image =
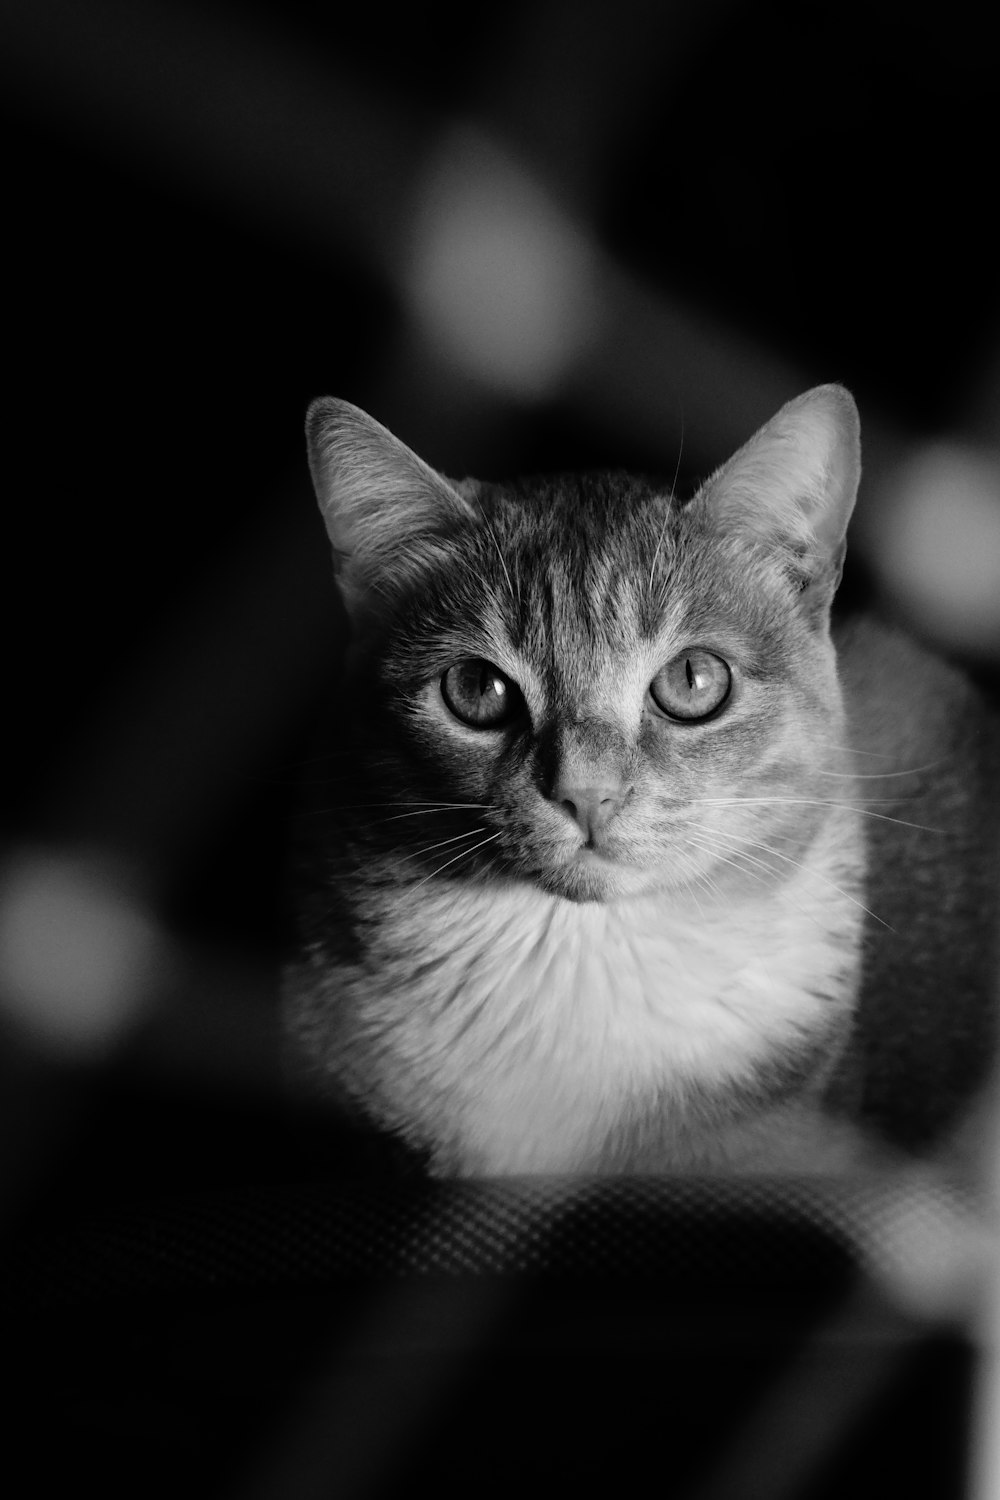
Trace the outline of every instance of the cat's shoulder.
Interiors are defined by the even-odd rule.
[[[1000,771],[1000,719],[994,694],[958,666],[875,617],[853,618],[835,631],[853,762],[851,800],[865,812],[867,862],[865,902],[873,916],[864,933],[862,984],[849,1065],[860,1070],[862,1122],[907,1151],[923,1151],[954,1126],[984,1080],[996,1039],[997,900],[1000,895],[1000,805],[995,794]]]
[[[1000,757],[1000,707],[994,694],[984,689],[962,667],[931,650],[899,628],[870,613],[858,613],[836,623],[833,632],[840,680],[849,721],[852,747],[863,754],[894,758],[901,753],[907,756],[919,748],[928,754],[946,754],[975,738],[992,758]]]

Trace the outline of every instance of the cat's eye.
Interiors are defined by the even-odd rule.
[[[471,727],[485,729],[501,727],[518,715],[523,701],[516,685],[490,662],[479,658],[465,658],[449,668],[441,678],[441,691],[446,704],[454,716]]]
[[[675,656],[657,674],[650,685],[650,694],[657,708],[672,719],[692,722],[707,719],[716,713],[728,699],[732,684],[732,674],[726,662],[714,653],[702,648],[691,648]]]

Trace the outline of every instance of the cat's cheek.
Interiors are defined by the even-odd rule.
[[[431,701],[424,697],[411,706],[406,726],[420,761],[424,763],[438,788],[457,800],[481,804],[490,802],[490,789],[497,777],[497,735],[462,729],[456,725]]]

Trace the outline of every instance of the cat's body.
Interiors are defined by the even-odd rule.
[[[834,651],[828,621],[859,471],[856,414],[847,393],[828,386],[788,406],[683,508],[657,486],[609,474],[510,487],[445,482],[364,415],[340,403],[318,403],[311,420],[313,474],[335,548],[354,638],[335,747],[303,830],[297,890],[302,945],[285,978],[291,1051],[315,1080],[429,1154],[435,1171],[471,1173],[843,1168],[866,1153],[871,1132],[897,1146],[922,1147],[948,1126],[988,1061],[992,1022],[995,851],[986,821],[1000,764],[997,730],[962,679],[869,623],[849,628]]]

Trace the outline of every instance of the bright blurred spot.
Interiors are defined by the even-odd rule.
[[[973,1445],[971,1459],[973,1480],[968,1492],[972,1500],[995,1500],[1000,1493],[1000,1116],[994,1096],[992,1117],[981,1121],[982,1133],[990,1148],[988,1186],[992,1236],[992,1252],[984,1302],[974,1331],[979,1345],[979,1358],[974,1402]]]
[[[951,1191],[946,1181],[916,1174],[909,1194],[893,1194],[873,1220],[878,1229],[869,1229],[869,1239],[860,1246],[870,1274],[888,1291],[897,1305],[923,1321],[962,1321],[980,1308],[995,1250],[992,1234],[980,1214],[959,1194]]]
[[[19,1024],[32,1040],[85,1061],[104,1052],[117,1041],[149,995],[160,943],[155,925],[122,892],[101,866],[61,855],[22,853],[10,862],[0,876],[0,1011]]]
[[[593,334],[599,307],[594,249],[535,181],[494,143],[469,127],[449,134],[433,158],[419,193],[415,216],[415,241],[406,279],[407,292],[427,335],[468,372],[486,384],[523,398],[538,398],[552,391]]]
[[[885,505],[872,562],[895,598],[925,630],[951,648],[972,652],[995,651],[1000,645],[1000,460],[993,454],[942,443],[923,450],[899,469],[885,491]]]

